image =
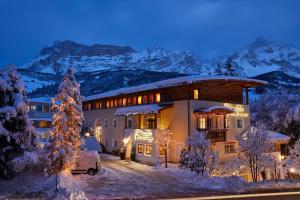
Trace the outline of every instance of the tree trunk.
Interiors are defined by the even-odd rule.
[[[169,167],[167,165],[167,146],[165,144],[165,168]]]

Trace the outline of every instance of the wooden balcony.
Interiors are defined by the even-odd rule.
[[[227,129],[198,129],[198,131],[202,131],[206,132],[208,137],[211,141],[212,142],[219,142],[226,141],[226,133]]]

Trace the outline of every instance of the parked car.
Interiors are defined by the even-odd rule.
[[[78,161],[77,166],[72,170],[71,171],[72,174],[77,174],[81,173],[88,174],[92,176],[96,174],[101,168],[101,162],[100,157],[97,151],[81,150],[80,152],[79,150]]]
[[[86,136],[83,140],[82,149],[93,151],[97,151],[98,153],[102,153],[102,147],[99,143],[94,136]]]

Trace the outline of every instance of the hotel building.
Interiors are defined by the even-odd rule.
[[[265,85],[267,83],[259,80],[244,78],[220,76],[185,76],[132,87],[124,88],[95,95],[86,97],[84,101],[83,106],[86,127],[90,127],[99,142],[103,143],[108,152],[118,151],[123,145],[126,147],[126,157],[130,159],[130,154],[135,153],[137,161],[151,164],[155,164],[164,153],[157,139],[160,129],[168,129],[172,134],[170,148],[168,151],[168,158],[170,162],[179,162],[181,150],[188,148],[186,142],[188,137],[194,129],[207,132],[208,136],[212,143],[212,148],[217,154],[220,160],[227,160],[237,155],[236,150],[237,146],[236,135],[241,134],[250,127],[249,104],[249,88],[252,88]]]

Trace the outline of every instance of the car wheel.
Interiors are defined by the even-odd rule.
[[[91,176],[94,176],[95,174],[95,170],[93,169],[88,169],[87,174]]]

